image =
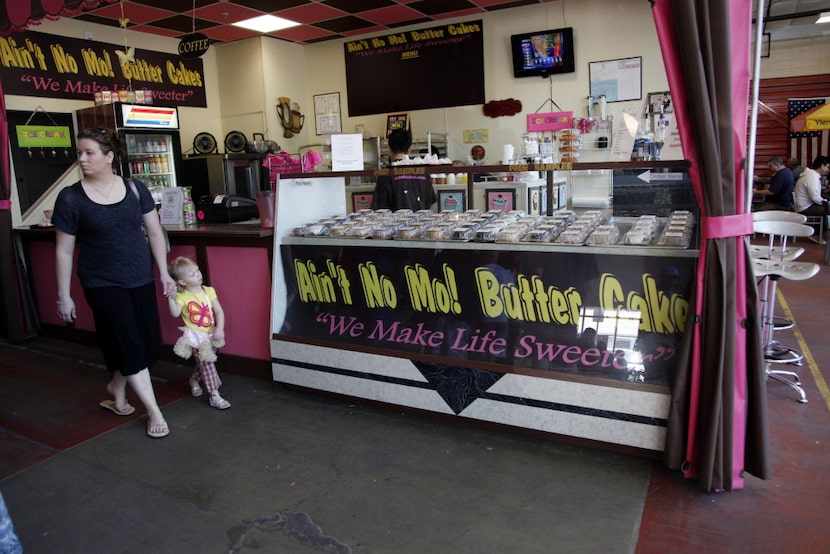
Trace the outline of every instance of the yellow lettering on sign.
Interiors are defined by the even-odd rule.
[[[416,311],[426,311],[432,313],[447,313],[461,314],[461,308],[454,270],[447,264],[443,264],[443,281],[437,278],[432,278],[426,268],[420,264],[413,266],[407,266],[403,269],[408,287],[412,309]]]
[[[630,291],[626,293],[618,279],[611,274],[606,273],[601,276],[600,283],[599,299],[601,309],[606,311],[615,312],[621,310],[627,310],[641,313],[639,327],[640,331],[664,334],[684,333],[685,323],[689,308],[688,300],[676,293],[667,293],[658,289],[657,281],[652,275],[647,273],[642,276],[643,292]]]
[[[358,271],[363,289],[367,308],[381,308],[385,307],[394,308],[397,306],[397,293],[391,280],[386,276],[379,273],[375,264],[371,262],[368,262],[359,264]]]
[[[109,53],[105,51],[103,56],[99,56],[92,48],[83,48],[81,53],[84,64],[85,70],[88,75],[100,77],[114,77],[113,65]]]
[[[14,39],[0,38],[0,62],[5,67],[10,67],[28,69],[34,69],[34,61],[31,53],[24,47],[18,47]]]
[[[77,74],[79,69],[78,63],[73,56],[65,52],[61,45],[52,45],[50,49],[55,62],[57,71],[60,73],[70,73]]]
[[[529,278],[522,274],[516,275],[516,283],[501,283],[495,273],[486,267],[475,269],[475,278],[482,312],[488,317],[495,318],[503,316],[513,320],[549,322],[565,325],[574,325],[578,323],[582,299],[581,294],[573,287],[563,291],[552,285],[546,289],[543,282],[536,276]]]

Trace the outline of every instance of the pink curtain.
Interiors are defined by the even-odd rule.
[[[12,341],[21,341],[36,335],[39,330],[39,324],[23,261],[12,230],[10,169],[8,127],[3,91],[0,83],[0,261],[0,333]],[[60,17],[77,13],[82,9],[94,7],[105,2],[101,0],[6,0],[0,7],[0,35],[7,35],[13,32],[25,30],[28,26],[39,23],[42,18],[56,19]]]
[[[705,490],[730,490],[743,488],[742,470],[766,478],[768,471],[765,383],[756,287],[751,275],[747,236],[753,232],[751,214],[745,212],[746,187],[745,175],[751,24],[751,0],[652,0],[653,11],[685,156],[691,163],[690,175],[701,212],[701,243],[691,316],[674,385],[667,435],[665,461],[669,467],[683,470],[685,476],[697,478]]]
[[[0,261],[0,334],[11,341],[18,342],[34,336],[39,330],[35,304],[29,287],[21,252],[17,245],[12,229],[10,169],[8,127],[4,98],[0,85]]]

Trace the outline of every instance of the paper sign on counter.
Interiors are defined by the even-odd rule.
[[[162,192],[162,201],[160,211],[161,224],[183,224],[183,192],[181,188],[177,187],[167,187]]]

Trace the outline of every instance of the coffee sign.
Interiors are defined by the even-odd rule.
[[[179,55],[185,58],[198,58],[205,54],[210,46],[210,42],[208,37],[201,33],[192,33],[181,38],[178,48]]]

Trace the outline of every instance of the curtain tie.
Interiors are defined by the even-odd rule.
[[[754,234],[752,213],[745,213],[739,214],[720,216],[701,216],[700,220],[701,230],[701,237],[704,239],[712,239],[744,236]]]

